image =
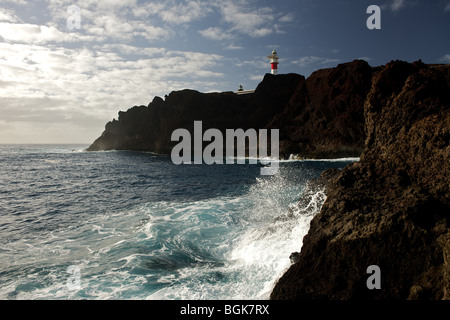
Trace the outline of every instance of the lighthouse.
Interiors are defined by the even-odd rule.
[[[277,75],[278,72],[277,71],[279,62],[278,61],[279,58],[274,48],[271,55],[266,57],[270,60],[271,68],[271,74],[276,75]]]

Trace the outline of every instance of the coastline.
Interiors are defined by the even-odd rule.
[[[450,118],[450,65],[430,68],[420,63],[410,64],[397,61],[389,64],[375,79],[365,104],[365,113],[367,137],[364,150],[359,161],[348,166],[330,180],[327,190],[327,199],[318,215],[313,218],[309,232],[304,238],[298,260],[280,279],[272,292],[271,299],[378,300],[450,300],[450,223],[448,214],[450,197],[448,181],[450,156],[449,138]],[[369,276],[367,270],[370,265],[376,265],[381,269],[380,289],[371,290],[367,284]]]

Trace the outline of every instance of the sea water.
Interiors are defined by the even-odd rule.
[[[326,198],[323,190],[318,192],[306,207],[297,207],[297,201],[308,181],[317,177],[327,168],[342,168],[356,159],[346,159],[315,161],[280,161],[278,174],[273,176],[260,176],[261,164],[207,165],[174,165],[169,156],[127,151],[85,152],[87,145],[1,145],[0,151],[0,299],[232,299],[267,299],[276,281],[290,265],[289,253],[301,250],[303,236],[308,232],[310,221],[319,211]]]

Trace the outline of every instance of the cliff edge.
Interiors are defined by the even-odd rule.
[[[312,219],[308,234],[304,237],[302,247],[295,262],[279,280],[272,292],[271,299],[429,299],[450,299],[450,204],[449,181],[450,165],[450,65],[428,66],[418,62],[412,64],[395,60],[388,64],[374,75],[371,87],[364,104],[365,131],[366,137],[364,149],[359,162],[350,165],[329,179],[327,186],[327,198],[319,214]],[[369,289],[366,282],[370,275],[366,269],[373,264],[380,268],[381,289]]]
[[[169,154],[176,143],[169,140],[174,129],[184,128],[193,133],[193,121],[202,121],[203,129],[216,128],[224,133],[226,129],[280,129],[280,156],[287,159],[291,154],[297,154],[301,157],[312,158],[326,158],[359,156],[363,149],[365,137],[363,107],[365,98],[369,92],[374,69],[362,60],[341,64],[334,68],[318,70],[307,79],[303,76],[296,74],[266,75],[253,94],[239,95],[232,92],[212,93],[202,93],[192,90],[173,91],[164,99],[157,97],[147,106],[136,106],[125,112],[119,112],[118,120],[107,122],[104,133],[86,150],[90,151],[111,150],[137,150]]]

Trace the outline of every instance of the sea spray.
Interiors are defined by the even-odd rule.
[[[267,179],[257,179],[257,183],[251,187],[248,193],[237,199],[233,206],[226,205],[225,215],[236,216],[234,222],[234,228],[228,228],[228,244],[220,247],[223,253],[220,264],[206,264],[202,266],[188,267],[179,270],[179,282],[163,289],[148,298],[153,299],[267,299],[275,282],[282,273],[290,265],[289,254],[293,251],[299,250],[303,236],[308,232],[310,220],[320,209],[325,199],[324,190],[318,190],[306,207],[298,207],[294,201],[303,188],[302,184],[296,185],[288,181],[289,177],[280,175]],[[287,202],[292,204],[288,214]]]
[[[275,282],[290,265],[289,253],[300,250],[303,238],[309,230],[309,224],[314,215],[320,211],[320,209],[326,198],[323,188],[315,192],[306,205],[297,203],[291,205],[288,214],[285,205],[278,209],[278,211],[283,210],[277,217],[259,225],[254,225],[247,230],[239,240],[239,242],[231,253],[232,259],[238,261],[238,265],[246,270],[246,278],[244,283],[252,283],[254,291],[247,294],[253,299],[268,299],[272,288]],[[245,294],[242,298],[246,298]]]

